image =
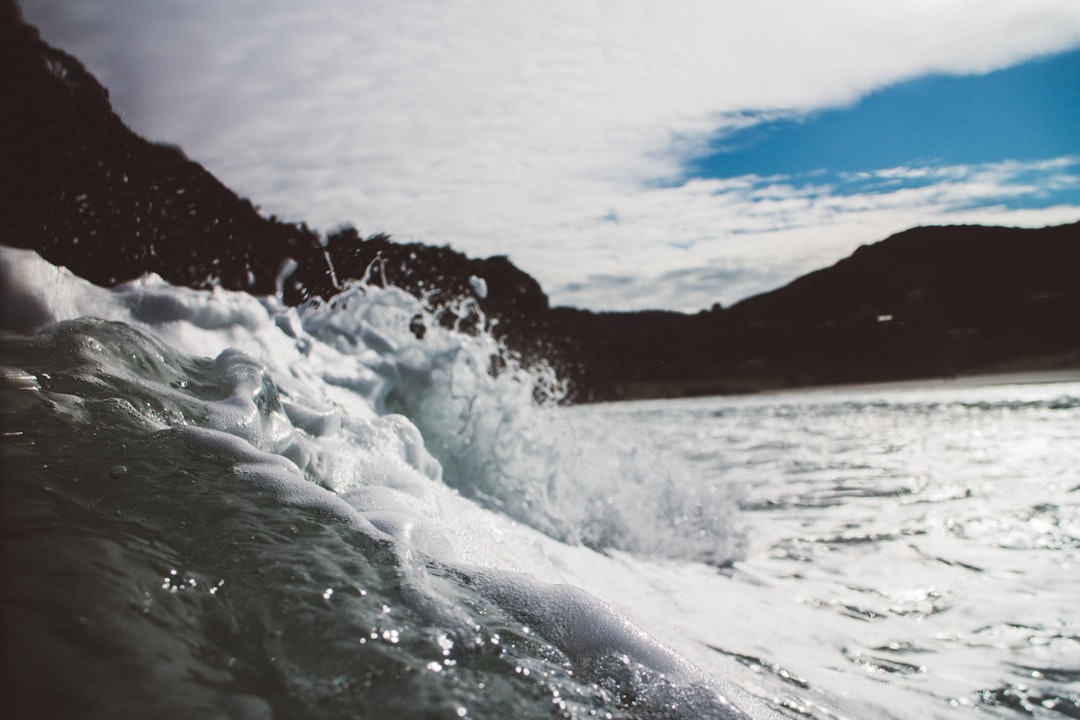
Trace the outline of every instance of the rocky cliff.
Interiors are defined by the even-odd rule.
[[[396,243],[381,233],[364,239],[353,227],[339,228],[324,237],[306,226],[264,217],[252,203],[236,195],[177,147],[149,142],[132,132],[112,109],[107,91],[76,58],[43,42],[37,30],[23,22],[13,2],[0,2],[0,89],[5,109],[0,115],[3,155],[0,164],[0,242],[33,250],[95,283],[109,286],[153,272],[176,284],[202,288],[213,285],[260,294],[280,292],[286,303],[297,304],[315,296],[330,298],[345,279],[364,277],[373,262],[380,266],[371,281],[399,285],[439,306],[464,295],[477,295],[470,277],[483,278],[487,291],[476,301],[511,347],[530,357],[548,352],[554,341],[546,335],[548,300],[537,282],[503,257],[474,260],[446,247]]]

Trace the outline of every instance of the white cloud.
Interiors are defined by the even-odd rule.
[[[174,142],[266,211],[322,227],[352,220],[363,232],[388,231],[401,239],[451,245],[473,255],[506,254],[540,280],[556,301],[599,307],[707,307],[706,290],[645,292],[653,279],[690,268],[751,268],[760,283],[811,262],[831,262],[855,246],[911,225],[954,218],[1015,223],[1076,219],[1076,208],[1017,212],[998,207],[968,212],[965,201],[999,197],[1001,178],[946,169],[902,168],[896,173],[933,172],[945,187],[897,188],[893,193],[830,197],[827,185],[814,194],[790,183],[743,178],[670,186],[687,157],[720,128],[741,126],[768,117],[850,103],[876,88],[929,72],[981,73],[1080,44],[1080,4],[1073,0],[914,0],[874,4],[863,0],[711,0],[664,2],[357,0],[189,0],[183,3],[150,3],[137,0],[23,0],[24,13],[51,40],[83,58],[111,90],[127,121],[148,137]],[[633,292],[598,283],[595,292],[560,290],[598,275],[638,277]],[[716,289],[725,303],[731,290]]]

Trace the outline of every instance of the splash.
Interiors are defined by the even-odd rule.
[[[29,508],[48,503],[83,535],[104,540],[72,544],[71,582],[82,582],[83,568],[107,567],[146,600],[142,608],[156,620],[116,639],[116,658],[142,657],[158,648],[207,646],[210,659],[177,652],[175,666],[198,677],[227,677],[252,691],[222,695],[193,679],[188,697],[199,707],[264,709],[284,701],[401,712],[432,681],[437,704],[483,705],[473,689],[477,677],[515,698],[542,689],[578,715],[618,707],[615,717],[707,717],[740,717],[704,675],[613,607],[562,583],[557,564],[592,547],[685,555],[731,545],[727,525],[686,537],[667,513],[698,501],[691,495],[663,504],[672,483],[648,486],[654,476],[622,474],[641,458],[612,464],[620,440],[576,426],[571,411],[558,405],[559,383],[547,367],[527,367],[492,338],[467,297],[452,309],[455,317],[477,319],[475,333],[443,325],[443,315],[399,290],[353,282],[331,301],[292,310],[272,298],[173,287],[152,276],[109,290],[92,286],[24,251],[1,250],[5,305],[33,322],[3,333],[5,437],[22,443],[11,468]],[[126,593],[102,587],[99,600],[107,616],[123,613],[132,601]],[[323,607],[346,608],[323,633],[318,653],[308,637]],[[403,672],[380,699],[364,689],[363,678]],[[146,703],[169,684],[167,674],[141,679],[152,691]],[[56,587],[33,607],[52,608],[62,595]],[[110,663],[99,672],[101,683],[121,672]],[[33,631],[48,635],[51,620],[44,615]],[[231,654],[242,670],[218,667]],[[270,655],[283,671],[262,668]],[[12,518],[33,527],[35,516]],[[415,671],[438,679],[416,680]]]
[[[722,565],[741,553],[741,537],[732,519],[732,500],[725,487],[704,484],[647,438],[615,435],[610,431],[576,423],[573,414],[558,406],[566,391],[551,367],[543,363],[526,364],[494,337],[489,324],[471,297],[447,306],[435,308],[395,288],[385,288],[353,282],[328,303],[316,302],[300,310],[304,329],[316,339],[366,363],[374,376],[362,385],[375,389],[373,400],[379,412],[404,414],[420,431],[428,451],[441,463],[443,481],[466,497],[562,541],[591,547],[696,559]],[[325,377],[330,384],[347,382],[338,375]],[[464,333],[463,325],[478,330]],[[445,317],[455,318],[448,328]]]

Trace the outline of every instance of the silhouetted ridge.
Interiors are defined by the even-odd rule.
[[[854,254],[829,268],[805,275],[781,289],[743,301],[732,309],[736,314],[782,324],[838,321],[854,312],[869,315],[890,314],[901,321],[946,313],[943,321],[979,320],[1016,306],[1070,295],[1076,287],[1078,225],[1037,230],[973,226],[923,227],[905,231],[873,245],[859,247]]]
[[[562,308],[554,310],[555,330],[579,338],[589,366],[611,382],[599,392],[618,397],[752,391],[771,388],[944,376],[981,370],[1056,365],[1080,367],[1080,223],[1037,230],[972,226],[915,228],[859,250],[831,267],[813,272],[779,289],[744,300],[734,306],[693,315],[645,313],[597,314]]]
[[[110,286],[153,271],[172,283],[199,288],[213,285],[260,294],[274,294],[280,281],[283,300],[294,305],[314,296],[330,298],[346,279],[364,277],[370,264],[378,259],[380,271],[371,277],[376,284],[384,279],[441,305],[474,290],[468,279],[474,275],[486,281],[487,297],[476,302],[497,324],[496,331],[515,349],[530,357],[551,351],[552,343],[544,337],[548,300],[537,282],[502,256],[476,261],[448,248],[395,243],[383,234],[363,240],[355,229],[345,227],[331,234],[324,249],[321,237],[305,225],[264,218],[248,200],[240,198],[178,148],[146,141],[132,132],[112,110],[107,90],[74,57],[45,43],[36,29],[22,22],[13,3],[0,4],[0,57],[5,68],[2,81],[4,154],[1,166],[4,207],[0,217],[0,243],[31,249],[95,283]]]
[[[317,235],[306,227],[267,220],[176,147],[147,142],[129,130],[111,108],[107,92],[77,59],[44,43],[35,28],[10,20],[16,11],[8,10],[0,32],[0,55],[4,64],[2,131],[6,142],[2,167],[5,208],[0,219],[3,242],[36,250],[52,262],[62,264],[91,281],[109,285],[154,271],[175,284],[204,287],[215,281],[226,288],[271,294],[285,258],[294,258],[303,270],[296,278],[304,285],[320,286],[327,265]],[[286,301],[296,302],[308,294],[294,284],[285,288]]]

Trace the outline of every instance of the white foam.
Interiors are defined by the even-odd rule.
[[[439,591],[421,557],[431,558],[471,576],[482,594],[533,626],[575,662],[607,677],[614,671],[603,663],[614,654],[658,683],[701,683],[705,677],[674,651],[654,639],[613,607],[569,584],[597,553],[557,541],[567,526],[589,520],[576,506],[590,498],[568,492],[583,471],[567,432],[555,429],[556,416],[533,407],[534,381],[551,379],[508,365],[500,374],[488,372],[499,345],[486,335],[471,337],[443,329],[416,299],[399,290],[350,285],[331,303],[316,303],[297,311],[274,300],[221,290],[201,291],[172,287],[154,275],[108,290],[92,285],[26,251],[0,248],[0,272],[9,328],[21,332],[39,330],[50,323],[87,316],[127,323],[190,355],[214,358],[212,371],[228,390],[223,398],[203,401],[201,426],[175,421],[172,429],[198,452],[226,458],[240,477],[270,491],[283,502],[334,514],[358,531],[396,543],[412,603],[443,622],[465,622],[459,609]],[[429,452],[433,448],[454,461],[455,482],[487,508],[445,484],[445,467]],[[418,315],[428,329],[421,340],[409,329]],[[523,497],[519,511],[491,511]],[[420,427],[393,409],[407,409]],[[182,391],[162,386],[160,396]]]
[[[386,537],[348,503],[334,494],[308,481],[292,462],[278,455],[259,451],[244,440],[230,433],[191,426],[183,426],[174,430],[182,440],[199,453],[226,458],[234,463],[233,470],[239,476],[256,485],[270,490],[284,503],[327,513],[347,521],[353,529],[378,537]]]

